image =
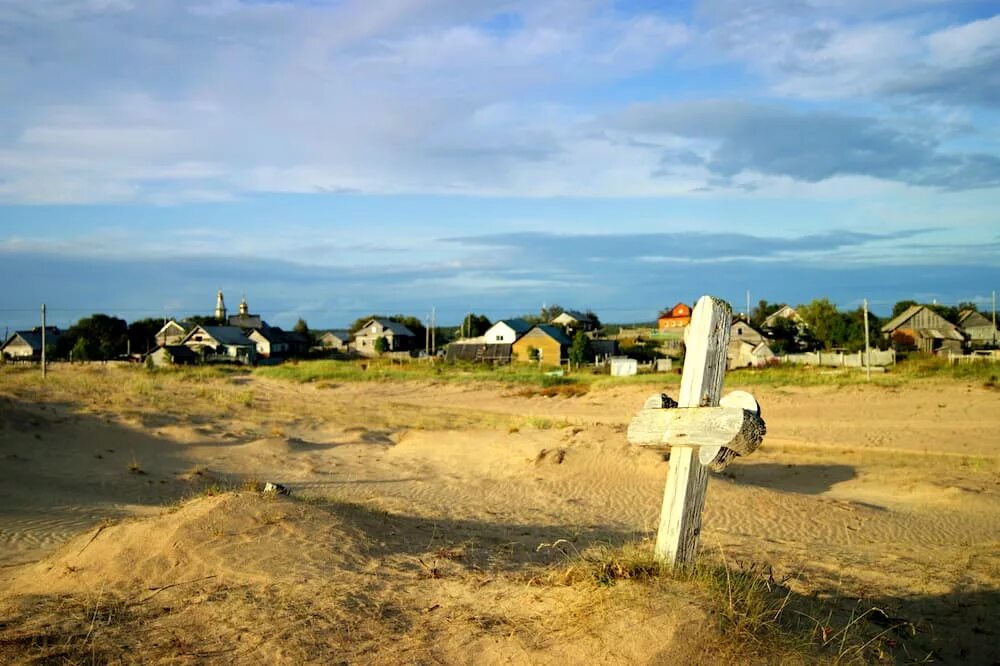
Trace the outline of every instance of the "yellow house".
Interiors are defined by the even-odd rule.
[[[571,341],[560,328],[552,325],[542,324],[534,327],[517,340],[512,347],[513,356],[519,362],[539,362],[543,365],[552,366],[559,366],[567,354]]]

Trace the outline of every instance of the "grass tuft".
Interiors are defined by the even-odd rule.
[[[531,579],[534,584],[568,586],[583,584],[610,587],[622,582],[655,586],[651,594],[675,594],[677,585],[687,586],[707,604],[710,615],[718,619],[719,636],[709,652],[762,663],[809,663],[858,664],[892,660],[899,649],[906,651],[898,637],[915,631],[912,624],[886,615],[881,609],[864,605],[860,600],[822,599],[795,594],[788,584],[791,578],[776,579],[773,568],[765,563],[715,560],[705,556],[693,567],[673,569],[656,560],[650,543],[632,542],[617,548],[606,544],[592,546],[581,552],[569,541],[562,539],[550,544],[541,544],[537,550],[554,550],[563,555],[562,560],[544,575]],[[844,611],[845,604],[852,606],[849,612]]]

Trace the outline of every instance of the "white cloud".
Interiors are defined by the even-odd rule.
[[[689,196],[701,191],[759,192],[781,187],[790,170],[733,168],[723,184],[709,161],[719,142],[693,136],[651,137],[604,127],[605,112],[627,106],[631,96],[658,98],[701,86],[698,53],[714,47],[765,76],[774,95],[838,100],[849,95],[877,95],[891,86],[920,87],[894,94],[929,94],[943,85],[937,76],[948,68],[981,66],[990,53],[996,20],[929,28],[925,17],[883,20],[856,5],[850,17],[824,7],[725,5],[688,25],[654,12],[625,13],[613,3],[513,0],[488,6],[459,0],[319,3],[215,1],[211,3],[59,1],[27,4],[0,1],[0,14],[9,24],[0,34],[0,97],[17,101],[0,116],[0,202],[61,202],[222,200],[257,191],[475,194],[537,196]],[[903,114],[882,110],[894,123],[924,124],[920,131],[936,142],[970,119],[967,113],[922,111]],[[989,162],[950,164],[955,183]],[[819,185],[843,172],[822,167],[807,179]],[[914,61],[925,67],[905,80],[900,77]]]

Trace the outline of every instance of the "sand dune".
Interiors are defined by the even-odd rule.
[[[574,550],[647,538],[655,532],[668,463],[662,455],[627,445],[623,429],[650,387],[622,386],[571,398],[527,397],[505,387],[428,384],[297,385],[250,377],[233,384],[151,386],[125,369],[110,369],[99,379],[126,387],[120,397],[92,396],[68,377],[42,391],[25,382],[0,385],[0,619],[17,635],[42,631],[43,609],[77,599],[115,598],[148,635],[120,638],[129,648],[212,660],[321,660],[336,645],[345,660],[371,662],[544,663],[597,657],[606,662],[656,662],[668,653],[698,659],[676,636],[712,630],[704,605],[683,595],[652,601],[623,587],[599,591],[525,585],[566,554],[543,546],[566,538]],[[754,388],[769,427],[763,448],[710,480],[701,550],[715,557],[764,560],[788,575],[795,593],[872,599],[932,626],[917,642],[947,660],[986,664],[1000,658],[995,608],[1000,588],[1000,392],[962,383],[920,383],[905,387]],[[293,488],[293,499],[205,492],[249,482],[276,481]]]

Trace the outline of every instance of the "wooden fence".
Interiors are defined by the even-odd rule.
[[[791,354],[778,357],[782,363],[832,367],[867,367],[865,352],[848,353],[840,352],[824,352],[819,351],[796,354]],[[874,367],[895,365],[896,361],[895,350],[870,350],[870,365]]]

